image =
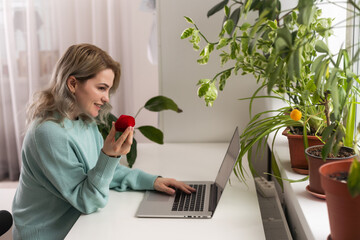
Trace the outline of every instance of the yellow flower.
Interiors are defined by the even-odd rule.
[[[294,109],[290,114],[291,119],[293,119],[295,121],[299,121],[301,119],[302,115],[302,114],[298,109]]]

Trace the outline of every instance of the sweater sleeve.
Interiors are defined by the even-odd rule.
[[[123,166],[119,164],[116,168],[115,170],[114,177],[109,187],[117,191],[125,191],[129,189],[138,190],[153,190],[154,188],[154,183],[156,179],[158,176],[150,174],[147,173],[138,169],[131,169],[125,166]]]
[[[34,175],[42,185],[55,195],[69,202],[74,207],[83,213],[89,214],[106,205],[108,198],[109,186],[114,174],[116,167],[119,163],[119,159],[109,157],[101,152],[101,150],[95,166],[92,169],[88,170],[85,162],[79,157],[79,153],[68,139],[68,135],[58,129],[49,127],[41,127],[35,133],[33,143],[37,146],[29,146],[37,150],[38,157],[35,157],[36,165]]]
[[[117,164],[114,174],[113,178],[110,184],[110,188],[117,191],[124,191],[132,189],[133,190],[154,190],[154,182],[158,176],[150,174],[138,169],[131,169],[123,165]],[[99,144],[102,146],[103,144],[103,138],[99,132],[98,137]]]

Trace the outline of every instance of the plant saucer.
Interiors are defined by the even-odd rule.
[[[326,198],[325,194],[322,194],[311,191],[309,185],[306,186],[306,191],[310,193],[312,195],[320,199],[325,200]]]
[[[296,173],[303,175],[309,175],[309,170],[308,169],[296,168],[292,168],[292,170]]]

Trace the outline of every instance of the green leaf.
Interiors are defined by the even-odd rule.
[[[251,172],[252,176],[259,176],[259,175],[256,171],[253,165],[252,159],[255,158],[252,155],[253,148],[250,148],[248,152],[248,156],[247,157],[249,168]],[[243,176],[243,172],[241,172],[242,177]],[[237,175],[239,175],[238,173]]]
[[[322,149],[321,155],[323,160],[325,160],[330,152],[331,152],[334,145],[334,138],[331,136],[333,136],[336,134],[333,132],[328,140],[327,140]]]
[[[210,81],[209,79],[204,79],[209,81],[205,82],[201,82],[201,88],[200,86],[197,93],[200,98],[204,97],[204,99],[207,107],[208,106],[212,106],[218,95],[218,92],[216,88],[215,83]]]
[[[350,65],[349,67],[349,62],[350,62],[348,54],[346,50],[344,50],[343,53],[343,69],[349,69]]]
[[[212,83],[211,85],[210,83],[210,87],[209,90],[205,96],[206,107],[207,106],[212,106],[214,101],[217,99],[218,93],[217,89],[214,83]]]
[[[277,82],[277,79],[279,79],[279,74],[281,71],[283,67],[283,60],[281,60],[279,64],[276,68],[275,71],[273,71],[270,75],[270,76],[269,80],[267,84],[267,92],[269,95],[272,91],[273,87]]]
[[[326,72],[327,64],[325,61],[318,63],[320,64],[316,70],[315,68],[315,71],[314,82],[317,88],[317,89],[321,91],[321,88],[320,88],[322,81],[321,81]]]
[[[230,69],[226,71],[222,74],[221,73],[219,84],[219,89],[221,92],[224,88],[226,83],[226,81],[231,75],[231,69]]]
[[[329,49],[327,45],[321,40],[317,40],[315,44],[315,50],[321,53],[329,53]]]
[[[192,38],[188,41],[193,44],[193,48],[194,50],[198,50],[200,49],[199,44],[201,40],[199,33],[199,30],[194,30],[192,34]]]
[[[298,47],[300,48],[297,48],[293,54],[294,54],[294,59],[293,57],[294,65],[294,72],[296,77],[299,78],[301,77],[301,72],[302,66],[301,59],[302,47]]]
[[[189,37],[193,34],[194,28],[188,28],[184,30],[181,35],[181,39],[184,39]]]
[[[102,123],[98,124],[98,128],[104,140],[105,140],[110,131],[112,126],[112,122],[116,122],[117,121],[117,117],[111,113],[109,113],[106,119],[105,118],[106,123]]]
[[[335,66],[338,68],[339,67],[344,53],[344,50],[340,51],[339,52],[338,56]]]
[[[303,139],[304,149],[307,149],[309,147],[307,133],[306,125],[304,123],[303,128]],[[306,161],[309,161],[308,158],[307,154],[305,154]],[[307,115],[306,117],[306,113],[304,117],[306,118],[304,119],[306,122]]]
[[[275,49],[277,53],[281,53],[282,51],[288,47],[288,46],[286,42],[283,38],[277,38],[275,41]]]
[[[237,26],[240,16],[240,7],[236,9],[235,9],[230,16],[230,19],[234,22],[234,26]]]
[[[335,67],[335,68],[332,69],[330,74],[329,78],[328,78],[325,86],[326,86],[325,90],[331,90],[331,86],[336,85],[337,85],[337,81],[338,77],[337,78],[338,72],[342,71],[340,69]]]
[[[265,70],[266,76],[268,76],[274,71],[275,61],[277,59],[277,55],[273,54],[272,53],[268,59],[268,63]]]
[[[114,114],[110,113],[109,112],[108,118],[108,122],[111,123],[112,123],[112,122],[117,120],[117,118]],[[111,127],[111,124],[110,125]]]
[[[299,12],[298,23],[306,25],[309,25],[312,21],[314,14],[315,11],[313,7],[314,3],[314,1],[312,0],[299,0],[297,8],[298,8]]]
[[[350,106],[349,108],[349,112],[347,116],[346,125],[346,131],[344,144],[345,146],[352,147],[353,146],[354,134],[356,122],[356,110],[355,95],[351,100]]]
[[[247,33],[245,32],[243,32],[241,44],[241,47],[243,54],[244,52],[244,56],[246,56],[248,52],[249,44],[249,37]]]
[[[317,57],[314,61],[311,66],[311,71],[315,72],[318,68],[319,70],[319,63],[320,65],[323,61],[323,59],[327,56],[325,55],[321,55]]]
[[[339,119],[341,117],[340,114],[341,110],[340,109],[341,105],[340,104],[340,96],[341,98],[340,90],[342,90],[342,88],[339,89],[337,84],[335,80],[332,85],[331,83],[330,89],[332,98],[333,111],[335,119]]]
[[[134,137],[133,139],[133,142],[131,146],[131,148],[128,154],[126,154],[128,164],[131,169],[136,160],[137,156],[137,142]]]
[[[225,52],[224,52],[220,54],[221,59],[221,63],[222,67],[227,61],[228,63],[229,58],[230,60],[230,55]]]
[[[206,94],[210,87],[210,84],[207,82],[202,82],[200,87],[198,89],[197,94],[200,98],[206,95]]]
[[[294,54],[291,54],[289,58],[287,67],[288,73],[290,79],[294,79],[295,74],[294,73],[294,67],[295,69],[294,62]]]
[[[238,43],[235,41],[231,41],[230,46],[230,58],[232,59],[236,59],[237,53],[239,52],[240,48],[240,43]]]
[[[250,26],[251,28],[251,24],[247,22],[243,23],[240,27],[241,32],[242,31],[246,31]]]
[[[259,28],[261,29],[261,27],[260,26],[267,21],[266,15],[270,12],[268,9],[266,9],[260,14],[259,19],[256,23],[255,23],[250,32],[250,36],[252,37],[257,33]]]
[[[162,131],[152,126],[140,126],[142,127],[138,127],[139,131],[147,138],[152,141],[159,144],[163,144],[163,135]]]
[[[226,15],[224,16],[229,17],[230,11],[229,7],[228,7],[226,4],[224,8],[225,14]]]
[[[334,129],[335,125],[334,124],[330,124],[332,125],[327,126],[324,130],[322,134],[322,139],[325,141],[327,141],[331,135]]]
[[[205,56],[205,54],[206,48],[203,48],[199,55],[201,56]]]
[[[280,170],[274,156],[273,152],[272,151],[271,158],[271,164],[272,170],[277,181],[280,185],[283,190],[283,182],[282,182]]]
[[[204,56],[204,57],[197,60],[197,63],[201,65],[207,64],[209,59],[209,55],[208,55]]]
[[[195,43],[193,43],[193,49],[196,51],[200,49],[199,45]]]
[[[204,56],[196,61],[199,63],[200,64],[207,64],[209,59],[210,54],[213,50],[214,48],[214,44],[209,43],[209,44],[204,47],[200,54],[200,56]]]
[[[184,17],[188,23],[193,24],[194,24],[193,20],[189,17],[185,16]]]
[[[285,25],[283,28],[279,28],[277,31],[277,37],[280,38],[284,39],[286,43],[287,47],[291,48],[292,44],[292,38],[291,34],[289,30]]]
[[[178,113],[181,113],[182,111],[173,100],[167,97],[163,96],[160,95],[152,98],[147,101],[144,106],[147,110],[155,112],[159,112],[165,110],[172,110]]]
[[[228,39],[224,38],[223,39],[222,37],[217,45],[216,49],[219,49],[227,45],[228,43]]]
[[[231,34],[233,30],[235,25],[234,24],[233,20],[230,19],[226,21],[225,22],[223,27],[226,32],[230,35]]]
[[[248,46],[247,53],[251,56],[253,53],[255,49],[256,45],[255,39],[254,41],[253,39],[249,44]]]
[[[208,47],[208,54],[210,54],[214,49],[214,44],[210,43],[209,43],[207,47]]]
[[[252,5],[253,1],[254,0],[246,0],[245,6],[244,7],[244,11],[243,9],[245,16],[246,16],[250,9]]]
[[[199,85],[206,84],[204,83],[208,83],[212,80],[208,79],[200,79],[196,85],[198,86]]]
[[[291,14],[287,15],[284,19],[284,24],[287,26],[291,26],[292,24],[293,19],[293,15]]]
[[[351,195],[353,196],[351,197],[355,197],[359,195],[360,195],[360,164],[356,158],[355,158],[352,163],[350,167],[350,169],[348,179],[348,183],[347,185]]]
[[[275,21],[268,20],[267,22],[270,27],[274,30],[278,29],[277,28],[277,26],[275,22]]]
[[[225,0],[217,4],[208,11],[207,16],[208,17],[212,16],[214,14],[224,8],[227,4],[229,0]]]

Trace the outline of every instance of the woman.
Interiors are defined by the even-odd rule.
[[[13,233],[14,239],[63,239],[81,214],[89,214],[106,205],[109,193],[109,188],[119,191],[130,189],[138,190],[153,189],[171,194],[175,191],[173,187],[189,193],[195,190],[184,183],[172,179],[155,176],[136,169],[133,170],[119,164],[120,156],[129,153],[133,138],[133,127],[128,127],[118,140],[114,140],[116,131],[113,123],[110,133],[104,141],[97,128],[95,118],[104,121],[104,117],[110,112],[109,95],[115,92],[119,84],[120,78],[120,65],[111,58],[107,53],[95,46],[88,44],[72,45],[58,62],[55,68],[49,88],[36,94],[32,103],[29,107],[27,120],[28,128],[23,144],[22,153],[22,170],[17,191],[13,203],[14,228]]]

